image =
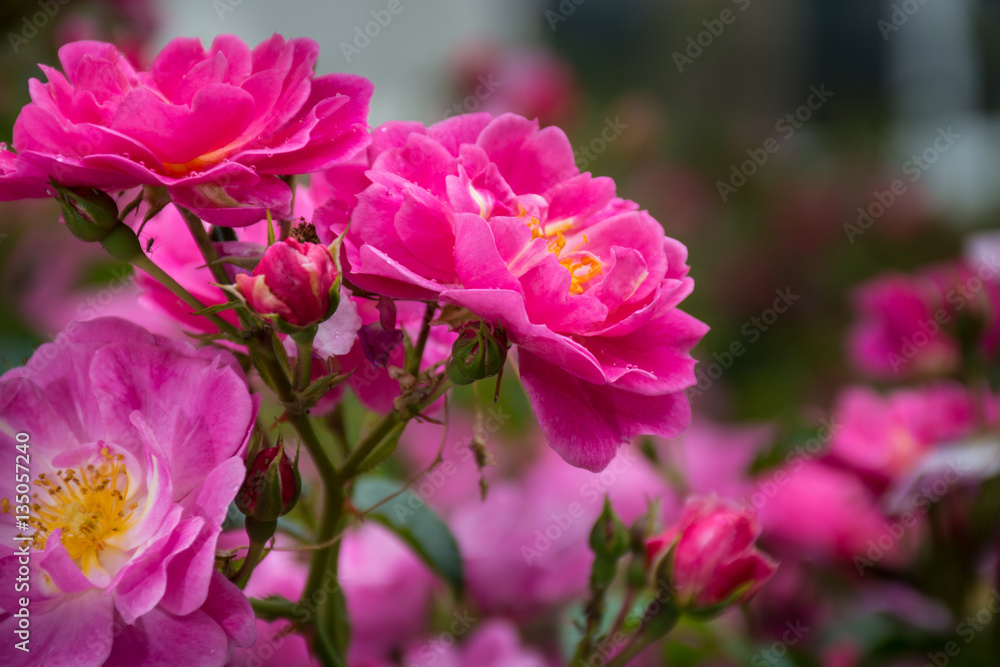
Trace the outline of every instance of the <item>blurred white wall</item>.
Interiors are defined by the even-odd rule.
[[[390,119],[410,119],[431,122],[440,120],[448,109],[447,74],[451,59],[459,45],[487,38],[502,44],[530,41],[544,21],[534,0],[162,0],[164,22],[157,40],[160,46],[176,36],[197,36],[207,45],[216,34],[235,33],[253,46],[276,31],[287,37],[306,36],[318,41],[322,50],[316,71],[323,73],[338,71],[364,75],[376,84],[370,119],[373,126]],[[358,29],[366,30],[375,37],[358,37]],[[391,4],[397,13],[387,11]],[[342,44],[350,45],[347,54]]]

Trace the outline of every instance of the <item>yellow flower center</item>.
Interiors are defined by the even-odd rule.
[[[57,471],[58,480],[52,480],[43,473],[33,483],[47,492],[48,499],[41,499],[38,493],[32,494],[31,515],[27,523],[35,529],[33,547],[43,550],[50,533],[61,528],[61,542],[69,555],[86,572],[98,565],[98,555],[103,551],[108,540],[126,530],[133,512],[138,507],[136,503],[126,504],[129,488],[129,479],[123,463],[124,455],[112,455],[106,447],[101,449],[101,462],[99,466],[91,465],[82,468]],[[9,503],[2,503],[3,513],[9,512]]]
[[[568,220],[546,224],[542,224],[538,218],[531,216],[526,224],[532,232],[532,239],[543,238],[548,241],[547,249],[559,259],[559,263],[569,272],[571,280],[569,292],[573,294],[582,294],[586,283],[602,273],[602,263],[596,256],[581,249],[590,242],[585,234],[580,234],[581,242],[563,256],[567,242],[564,236],[564,232],[570,232],[573,222]],[[521,206],[521,217],[525,216],[526,212]]]

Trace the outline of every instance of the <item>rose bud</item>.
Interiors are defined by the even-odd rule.
[[[675,604],[690,611],[712,614],[732,605],[747,603],[776,572],[777,563],[756,549],[754,544],[760,533],[760,527],[755,514],[748,514],[713,496],[708,498],[693,498],[687,502],[678,525],[647,541],[647,559],[656,572],[657,582],[670,581],[676,595]]]
[[[297,501],[301,488],[301,482],[297,467],[297,457],[293,462],[285,452],[281,443],[275,446],[261,450],[253,458],[248,467],[245,479],[235,499],[236,507],[248,517],[264,523],[275,522],[281,516],[290,511]]]
[[[323,244],[301,243],[291,238],[270,245],[251,276],[241,274],[236,276],[237,287],[251,309],[260,315],[273,320],[279,325],[284,324],[291,325],[292,329],[312,326],[330,317],[337,306],[338,300],[337,270],[329,250]]]
[[[483,322],[470,322],[459,327],[459,335],[452,347],[452,360],[449,366],[449,375],[456,384],[465,385],[500,373],[506,360],[509,343],[503,330]]]
[[[113,198],[103,191],[89,187],[68,188],[52,182],[52,186],[57,192],[57,199],[62,209],[63,219],[68,229],[79,239],[89,242],[101,241],[120,223],[118,207]]]

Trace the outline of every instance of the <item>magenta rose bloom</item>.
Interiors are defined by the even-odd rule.
[[[254,643],[253,613],[243,593],[214,569],[215,549],[222,522],[244,476],[243,454],[258,408],[237,361],[229,353],[156,336],[125,320],[105,318],[74,325],[35,352],[28,364],[0,376],[0,447],[6,460],[15,462],[19,433],[27,433],[31,498],[18,492],[13,474],[1,482],[0,571],[5,582],[13,582],[23,557],[14,545],[29,544],[30,594],[15,592],[13,584],[0,590],[0,629],[8,639],[1,650],[4,665],[165,665],[222,666],[235,646]],[[30,653],[13,648],[18,612],[22,595],[30,597]],[[23,500],[30,500],[30,511],[22,512]],[[16,515],[28,514],[26,525]],[[19,544],[17,536],[33,538]]]
[[[692,290],[684,245],[667,237],[659,223],[634,203],[616,197],[613,180],[578,173],[568,139],[558,127],[539,129],[537,123],[514,115],[475,114],[456,117],[426,128],[416,123],[392,122],[375,129],[369,155],[371,185],[358,195],[344,246],[352,281],[363,288],[401,298],[434,299],[464,307],[489,323],[501,326],[518,350],[520,374],[550,445],[571,464],[597,471],[607,465],[620,445],[638,434],[678,435],[690,422],[690,406],[682,391],[696,383],[690,351],[708,328],[676,307]]]
[[[280,218],[290,214],[291,190],[278,176],[318,172],[347,160],[370,142],[366,119],[372,87],[367,79],[347,74],[312,75],[319,45],[303,37],[289,41],[276,34],[252,50],[235,35],[219,35],[207,52],[197,38],[175,38],[157,55],[148,71],[137,71],[112,44],[85,41],[67,44],[58,51],[63,71],[41,66],[49,81],[30,80],[31,99],[15,122],[13,137],[19,163],[30,164],[63,185],[118,190],[140,185],[165,186],[176,203],[219,225],[240,226],[259,221],[267,208]],[[0,194],[9,194],[2,184]]]
[[[1000,262],[993,256],[928,267],[913,275],[887,274],[862,285],[854,296],[858,319],[848,335],[848,352],[856,367],[873,377],[893,379],[914,376],[946,375],[956,371],[962,362],[960,333],[973,338],[970,342],[989,358],[994,358],[1000,345]]]
[[[742,511],[726,501],[711,496],[693,498],[687,502],[679,524],[663,535],[650,539],[647,544],[648,557],[654,562],[673,548],[673,554],[670,569],[678,606],[702,610],[712,609],[727,604],[741,604],[750,600],[770,579],[777,569],[777,563],[754,547],[761,530],[755,515]]]

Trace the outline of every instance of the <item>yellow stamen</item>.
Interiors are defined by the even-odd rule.
[[[43,472],[33,483],[47,492],[47,499],[41,499],[37,493],[33,494],[32,514],[28,522],[35,530],[33,545],[43,550],[50,533],[61,528],[61,542],[69,555],[86,571],[97,564],[98,554],[103,551],[108,540],[126,530],[137,504],[126,505],[130,480],[123,464],[124,455],[112,455],[106,447],[101,449],[101,466],[88,465],[84,468],[57,471],[58,481],[52,481]]]

